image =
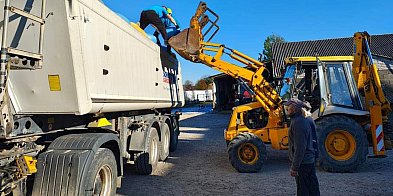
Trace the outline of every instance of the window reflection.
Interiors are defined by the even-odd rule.
[[[346,78],[343,65],[341,64],[329,64],[328,67],[328,80],[330,92],[331,93],[332,103],[334,104],[353,107],[353,103]]]

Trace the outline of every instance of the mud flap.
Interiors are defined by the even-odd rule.
[[[32,196],[47,196],[58,195],[62,196],[87,195],[93,195],[89,192],[93,190],[86,190],[85,185],[86,178],[95,155],[99,148],[109,141],[116,145],[114,151],[121,152],[118,147],[119,141],[117,135],[110,133],[84,133],[82,134],[73,134],[61,136],[52,142],[47,151],[39,155],[37,165],[37,172],[35,176],[33,191]],[[123,161],[119,153],[115,153],[119,177],[123,175]]]
[[[83,191],[81,186],[83,181],[83,175],[88,168],[84,168],[90,165],[95,153],[93,150],[50,150],[39,155],[37,167],[38,171],[36,174],[34,182],[34,186],[32,196],[42,196],[59,195],[63,196],[74,195],[84,195],[86,191]]]

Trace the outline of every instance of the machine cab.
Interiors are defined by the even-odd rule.
[[[352,66],[353,56],[330,56],[328,57],[291,57],[286,59],[286,71],[284,76],[283,85],[279,95],[285,99],[295,97],[299,99],[308,101],[312,107],[313,117],[317,118],[326,115],[334,113],[341,113],[359,115],[365,115],[369,112],[365,112],[352,74]]]

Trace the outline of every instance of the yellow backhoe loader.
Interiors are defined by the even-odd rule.
[[[190,22],[190,27],[184,30],[178,35],[169,39],[169,44],[184,58],[190,61],[203,64],[235,78],[254,97],[252,102],[233,108],[233,112],[224,134],[228,147],[229,160],[234,168],[240,172],[256,172],[260,170],[267,157],[266,144],[271,144],[272,149],[281,150],[288,150],[288,132],[289,120],[285,113],[283,106],[283,97],[289,98],[296,97],[311,101],[314,107],[313,116],[316,121],[320,153],[319,164],[325,170],[335,172],[352,172],[367,159],[369,141],[372,145],[375,157],[385,157],[385,148],[382,124],[387,121],[387,114],[391,111],[389,102],[384,97],[376,68],[372,61],[368,46],[369,37],[368,33],[356,33],[354,37],[356,49],[353,57],[322,57],[290,58],[286,60],[293,74],[288,74],[280,94],[277,87],[273,87],[266,79],[269,73],[267,69],[263,63],[222,44],[210,42],[219,30],[217,23],[219,18],[217,14],[207,7],[206,3],[201,2]],[[296,82],[302,75],[305,82],[303,90],[297,86]],[[240,65],[227,61],[224,55],[227,55]],[[262,122],[255,126],[250,125],[255,121]],[[313,96],[312,90],[320,92]],[[249,113],[253,113],[251,119]],[[371,136],[367,139],[367,133]]]

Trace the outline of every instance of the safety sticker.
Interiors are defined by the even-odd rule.
[[[48,79],[49,83],[50,91],[61,91],[61,88],[60,79],[59,75],[48,75]]]

